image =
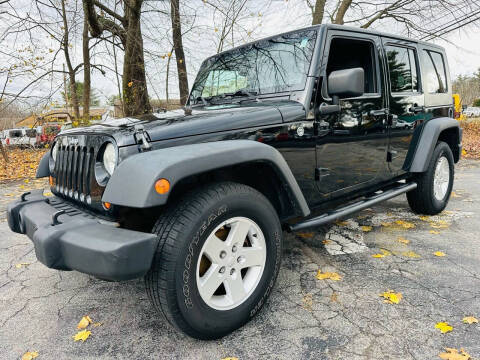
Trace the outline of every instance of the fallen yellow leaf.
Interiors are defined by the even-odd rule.
[[[21,359],[22,360],[31,360],[36,358],[37,356],[38,358],[38,352],[35,351],[31,352],[30,351],[23,354],[23,355]]]
[[[442,353],[438,355],[440,359],[447,360],[467,360],[471,359],[471,357],[464,349],[460,349],[460,354],[457,349],[453,348],[445,348],[446,352]]]
[[[335,272],[324,272],[323,274],[321,270],[318,270],[316,277],[318,280],[322,280],[329,279],[334,281],[338,281],[342,279],[341,275]]]
[[[456,198],[461,197],[454,192],[456,191],[452,191],[451,193],[451,197],[454,198]]]
[[[405,244],[409,244],[410,242],[411,241],[401,236],[400,235],[397,239],[398,242]]]
[[[129,82],[128,82],[127,86],[130,87],[134,86],[133,85],[133,82],[131,81]]]
[[[402,298],[402,294],[400,293],[395,293],[394,291],[390,290],[389,290],[379,295],[380,296],[385,298],[384,302],[392,304],[398,304]]]
[[[430,217],[428,216],[419,216],[420,220],[425,221],[430,221]]]
[[[401,255],[412,258],[420,258],[421,256],[413,251],[408,251],[406,252],[402,252]]]
[[[361,230],[364,232],[370,232],[372,230],[372,226],[361,226]]]
[[[478,321],[475,317],[471,316],[468,316],[463,318],[463,322],[469,324],[478,323]]]
[[[341,227],[346,226],[348,225],[348,222],[346,221],[337,221],[334,223],[338,226],[343,226]]]
[[[97,322],[93,324],[94,327],[98,327],[103,325],[103,323],[99,322]]]
[[[391,254],[391,252],[387,250],[383,249],[380,249],[380,252],[382,253],[379,253],[371,255],[372,257],[377,258],[382,258],[388,256],[392,255]]]
[[[326,245],[327,244],[331,243],[331,241],[327,239],[326,239],[322,241],[322,244]]]
[[[75,342],[76,341],[82,340],[82,342],[86,342],[84,341],[87,340],[91,333],[91,331],[83,330],[81,331],[80,331],[75,335],[71,338],[73,338]]]
[[[436,235],[441,233],[439,231],[431,230],[430,229],[429,233],[433,234],[437,234]]]
[[[30,263],[24,262],[23,263],[19,263],[14,266],[18,269],[29,265],[30,265]]]
[[[444,220],[440,220],[436,222],[431,222],[430,225],[433,228],[441,229],[442,228],[448,228],[449,226],[449,224]]]
[[[395,223],[398,225],[400,225],[404,228],[406,229],[413,228],[416,226],[412,223],[401,220],[397,220]]]
[[[330,300],[332,302],[338,302],[338,294],[335,292],[334,291],[331,295]]]
[[[25,179],[24,181],[27,185],[30,181],[29,179]]]
[[[92,323],[92,321],[90,317],[88,316],[83,316],[79,323],[78,322],[77,329],[85,329],[88,325]]]
[[[441,251],[437,251],[433,253],[434,255],[438,257],[443,257],[447,255],[443,252]]]
[[[314,233],[312,232],[299,232],[296,234],[300,237],[304,239],[308,239],[313,237],[314,235]]]
[[[445,333],[449,332],[453,330],[453,327],[451,326],[446,322],[440,322],[435,325],[435,328],[439,329],[442,332],[440,333]]]
[[[302,300],[302,307],[307,310],[310,311],[312,310],[313,302],[313,295],[310,293],[309,293],[305,295]]]
[[[226,358],[222,358],[222,360],[240,360],[236,357],[224,357]]]

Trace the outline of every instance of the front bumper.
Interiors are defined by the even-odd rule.
[[[25,234],[33,241],[37,259],[49,268],[64,270],[75,270],[104,279],[116,281],[132,279],[143,276],[149,270],[157,244],[157,237],[153,234],[140,232],[116,227],[110,223],[72,206],[67,202],[58,197],[45,197],[43,191],[23,194],[21,199],[8,205],[7,216],[8,224],[12,231]]]

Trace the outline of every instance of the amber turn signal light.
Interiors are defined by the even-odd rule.
[[[165,194],[169,191],[170,187],[170,184],[168,180],[162,178],[162,179],[157,180],[155,184],[155,189],[157,193],[161,194]]]
[[[49,182],[50,186],[54,186],[54,180],[52,176],[49,176]]]
[[[109,210],[111,207],[111,203],[107,202],[103,202],[103,207],[107,210]]]

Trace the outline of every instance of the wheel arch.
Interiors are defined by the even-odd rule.
[[[121,163],[114,172],[107,185],[102,200],[117,205],[139,208],[145,208],[164,205],[196,186],[218,181],[233,181],[253,187],[269,199],[282,219],[297,216],[307,216],[310,212],[306,201],[288,165],[280,153],[272,147],[261,143],[248,140],[229,140],[216,142],[186,145],[161,149],[132,156]],[[171,187],[169,193],[161,195],[155,192],[154,187],[155,182],[162,177],[170,181]]]
[[[452,151],[455,163],[458,162],[461,156],[461,149],[462,131],[457,120],[451,118],[443,117],[430,120],[424,124],[422,128],[414,135],[412,143],[408,152],[404,166],[404,170],[414,173],[420,173],[426,171],[434,149],[438,141],[443,141],[447,143]]]

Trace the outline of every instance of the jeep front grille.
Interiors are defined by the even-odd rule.
[[[60,144],[57,151],[57,158],[55,162],[54,174],[56,178],[55,185],[55,191],[76,200],[87,203],[91,203],[92,179],[94,176],[94,167],[95,163],[93,147],[70,145],[67,146]]]

